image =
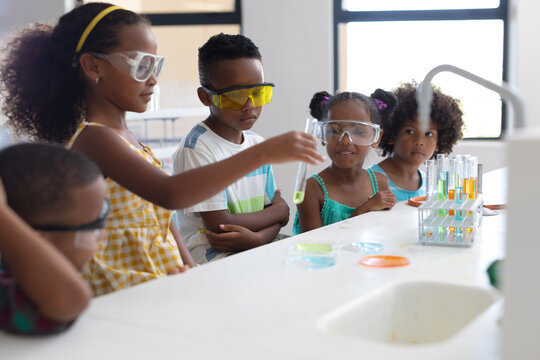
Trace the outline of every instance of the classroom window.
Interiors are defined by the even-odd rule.
[[[335,16],[337,69],[335,75],[336,87],[341,90],[352,90],[369,94],[378,87],[389,90],[409,81],[421,82],[429,70],[440,64],[453,64],[496,83],[505,80],[506,38],[506,0],[448,1],[399,1],[389,0],[374,2],[355,0],[335,0]],[[464,113],[465,126],[464,133],[465,138],[499,138],[505,123],[503,106],[497,94],[451,73],[441,73],[434,78],[433,83],[441,88],[444,92],[461,100]]]
[[[233,12],[235,9],[235,0],[152,0],[120,0],[113,3],[122,6],[139,13],[216,13]]]
[[[409,0],[405,1],[401,0],[380,0],[374,1],[352,0],[342,0],[342,6],[344,10],[353,11],[374,11],[397,10],[432,10],[455,9],[469,9],[492,8],[496,8],[500,5],[500,0],[454,0],[450,1],[446,0]]]

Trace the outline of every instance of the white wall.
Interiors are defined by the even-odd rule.
[[[73,0],[0,0],[0,35],[1,37],[15,29],[24,27],[33,22],[43,22],[56,23],[58,19],[73,2]]]
[[[511,0],[512,4],[512,29],[515,40],[514,49],[515,53],[513,54],[514,64],[511,68],[511,73],[515,79],[515,83],[520,92],[525,104],[525,117],[528,124],[534,127],[540,127],[540,101],[538,101],[538,82],[540,79],[540,43],[538,40],[538,35],[540,31],[540,23],[539,19],[540,11],[540,2],[536,0]]]
[[[65,11],[73,6],[73,0],[44,0],[40,1],[32,0],[0,0],[0,48],[4,47],[10,33],[18,29],[26,27],[33,22],[56,23],[58,19]],[[0,149],[8,145],[12,142],[12,138],[7,128],[3,125],[5,118],[0,112]],[[0,107],[3,99],[0,96]]]
[[[538,84],[540,77],[540,44],[537,38],[540,28],[539,16],[540,12],[540,2],[533,0],[512,0],[512,35],[515,40],[514,50],[512,54],[515,65],[511,69],[513,77],[525,104],[525,118],[530,127],[535,127],[516,135],[515,139],[510,142],[509,150],[509,198],[507,224],[507,250],[503,280],[505,299],[504,316],[502,320],[503,328],[502,355],[504,359],[536,359],[540,350],[540,343],[537,336],[540,331],[540,314],[537,309],[540,298],[540,286],[538,282],[538,264],[537,257],[540,247],[537,239],[535,223],[536,219],[536,205],[540,198],[534,190],[535,181],[540,175],[540,165],[535,158],[540,149],[540,105],[537,94]]]

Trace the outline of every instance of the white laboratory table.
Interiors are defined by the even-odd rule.
[[[504,256],[505,213],[484,218],[478,239],[472,248],[424,246],[418,243],[417,209],[400,202],[390,211],[370,213],[220,260],[165,279],[154,281],[94,299],[91,305],[70,330],[61,335],[39,338],[0,335],[0,359],[141,359],[156,358],[239,359],[356,359],[374,357],[378,359],[489,359],[500,358],[500,320],[502,309],[500,302],[492,306],[463,331],[443,342],[411,345],[393,344],[329,333],[320,328],[320,319],[337,308],[392,284],[424,280],[489,288],[486,269],[492,261]],[[350,240],[384,243],[384,253],[405,256],[410,260],[410,265],[398,268],[370,268],[359,265],[360,254],[339,250],[336,266],[322,269],[308,270],[287,266],[286,258],[291,245],[304,242],[340,242]]]

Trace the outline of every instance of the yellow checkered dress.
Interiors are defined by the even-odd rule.
[[[111,211],[105,227],[105,238],[100,242],[98,251],[83,270],[83,276],[90,284],[95,296],[104,294],[150,280],[165,276],[171,270],[184,264],[173,236],[169,229],[172,211],[160,207],[132,193],[111,179],[107,177],[108,194],[111,206]],[[137,148],[122,137],[128,146],[147,161],[160,168],[162,164],[154,156],[150,149],[142,145],[144,150]],[[77,130],[67,146],[70,147],[81,132],[88,126],[104,126],[100,124],[83,122]]]

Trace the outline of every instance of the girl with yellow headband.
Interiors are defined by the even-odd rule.
[[[105,3],[91,3],[81,6],[62,16],[56,26],[36,25],[23,31],[8,44],[7,55],[0,69],[4,101],[3,110],[15,132],[36,139],[65,144],[89,157],[100,167],[107,179],[111,211],[106,224],[106,235],[97,253],[82,273],[90,283],[95,295],[104,294],[149,280],[176,273],[194,264],[171,219],[172,210],[193,205],[221,191],[238,179],[266,164],[302,161],[314,164],[324,159],[317,153],[315,140],[309,135],[293,132],[272,138],[241,153],[222,161],[173,176],[160,170],[161,165],[148,147],[138,142],[128,129],[125,117],[125,111],[144,112],[150,100],[164,61],[157,53],[157,42],[147,21],[136,13]]]

